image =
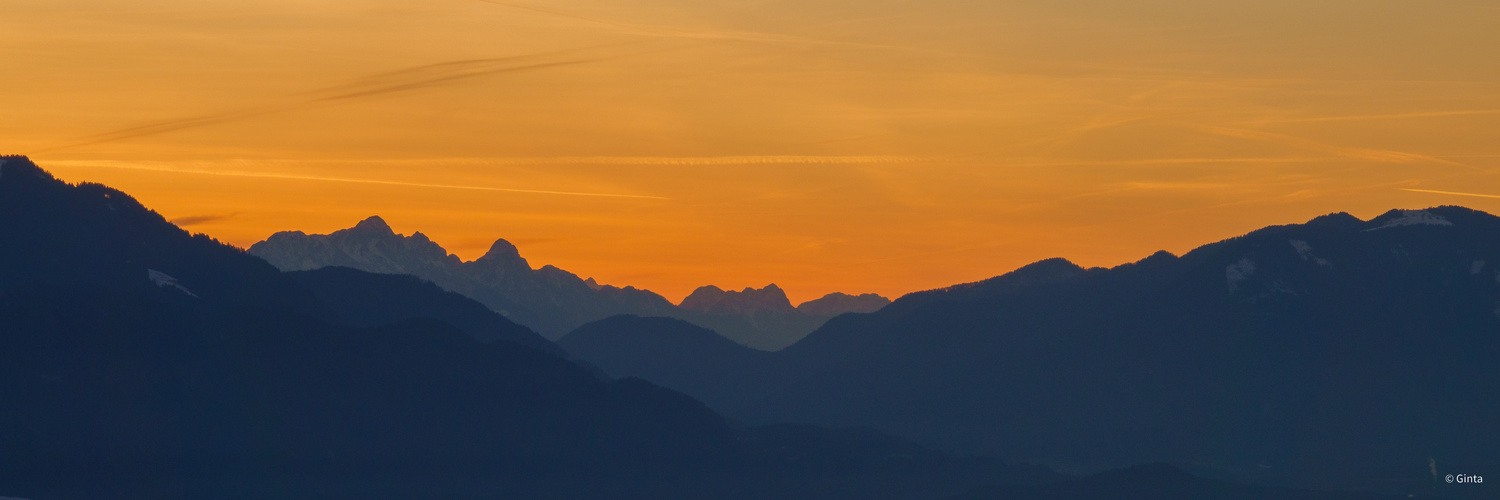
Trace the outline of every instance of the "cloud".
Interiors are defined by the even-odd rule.
[[[633,23],[583,16],[566,12],[542,8],[511,2],[495,0],[479,0],[480,2],[576,20],[622,28],[633,31],[638,35],[711,41],[734,41],[768,43],[781,43],[814,44],[871,48],[911,50],[911,48],[891,45],[829,40],[811,37],[770,33],[725,30],[713,31],[695,31],[674,27]]]
[[[1432,163],[1470,168],[1477,168],[1465,164],[1424,155],[1396,151],[1331,145],[1284,134],[1233,128],[1200,125],[1194,128],[1213,134],[1272,143],[1305,150],[1315,151],[1351,159],[1373,161],[1387,163]]]
[[[170,220],[169,222],[177,226],[182,227],[197,225],[220,220],[227,219],[239,215],[238,214],[218,215],[199,215],[182,217]]]
[[[1470,110],[1423,112],[1388,114],[1378,114],[1320,117],[1316,117],[1296,119],[1268,120],[1253,122],[1258,124],[1281,123],[1300,123],[1346,121],[1380,120],[1389,119],[1419,118],[1500,114],[1500,109],[1482,109],[1480,110]]]
[[[151,136],[177,131],[237,121],[266,115],[334,104],[344,101],[435,87],[493,75],[531,71],[597,62],[621,57],[625,54],[597,54],[603,50],[629,44],[612,44],[601,46],[516,56],[453,61],[410,67],[360,78],[347,83],[292,95],[280,102],[223,111],[196,116],[176,118],[104,132],[83,138],[75,142],[34,151],[43,152]]]
[[[671,200],[665,197],[633,194],[531,189],[410,182],[387,180],[263,172],[227,170],[214,170],[183,168],[160,165],[111,161],[51,161],[54,165],[81,167],[92,167],[150,171],[183,174],[312,181],[397,186],[443,189],[503,192],[529,194],[661,200]]]
[[[1483,194],[1447,191],[1406,188],[1399,188],[1400,190],[1413,192],[1450,195],[1476,197],[1491,198],[1500,199],[1500,195]]]

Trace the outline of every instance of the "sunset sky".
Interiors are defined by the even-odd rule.
[[[0,154],[26,154],[64,180],[99,182],[124,190],[186,228],[244,248],[282,229],[324,234],[379,214],[399,233],[422,232],[466,260],[479,257],[496,237],[513,241],[534,267],[551,264],[606,283],[650,288],[676,301],[701,284],[737,288],[777,283],[797,302],[835,291],[892,295],[992,277],[1038,259],[1060,256],[1086,266],[1113,266],[1165,249],[1176,253],[1267,225],[1290,223],[1341,210],[1366,219],[1386,210],[1456,204],[1500,214],[1500,0],[394,0],[7,0],[1,3]]]

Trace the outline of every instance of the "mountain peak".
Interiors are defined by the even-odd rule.
[[[705,294],[721,294],[726,292],[724,290],[714,285],[706,285],[697,288],[688,296],[690,297],[694,295]]]
[[[490,259],[504,259],[511,260],[520,258],[519,252],[517,248],[505,239],[501,238],[496,240],[485,254],[479,260]]]
[[[7,178],[13,179],[25,177],[39,178],[49,180],[55,179],[52,175],[34,164],[27,156],[21,155],[0,155],[0,182]]]
[[[830,317],[852,312],[857,313],[867,313],[876,311],[891,303],[891,299],[872,293],[868,293],[857,295],[852,295],[839,292],[832,292],[818,299],[805,302],[797,306],[797,310],[807,314]]]
[[[1371,231],[1396,227],[1411,226],[1453,226],[1454,224],[1446,218],[1429,210],[1402,210],[1396,209],[1388,212],[1371,220],[1369,224],[1377,226],[1365,231]]]
[[[770,284],[761,289],[747,287],[740,291],[726,291],[716,286],[711,285],[700,287],[682,301],[678,306],[685,309],[703,312],[727,312],[731,311],[744,312],[767,310],[787,311],[794,309],[784,291],[774,284]]]
[[[362,231],[375,232],[386,234],[395,234],[394,232],[382,218],[378,216],[372,216],[358,223],[353,229]]]
[[[1363,225],[1364,221],[1346,212],[1337,212],[1316,217],[1305,224],[1306,226],[1321,227],[1329,227],[1345,229],[1352,229],[1357,228]]]

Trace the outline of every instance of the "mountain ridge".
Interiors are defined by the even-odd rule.
[[[779,286],[726,291],[712,285],[701,287],[675,305],[650,290],[604,285],[548,264],[534,270],[515,245],[498,238],[484,255],[467,263],[418,232],[408,237],[394,232],[380,216],[371,216],[351,227],[323,235],[311,235],[298,231],[283,231],[251,246],[248,251],[285,271],[303,271],[329,266],[348,267],[376,273],[416,275],[447,290],[463,294],[554,340],[588,322],[620,314],[676,318],[709,328],[734,341],[762,350],[777,350],[793,343],[830,318],[843,313],[877,309],[890,301],[873,293],[856,296],[834,293],[804,304],[807,308],[794,307]]]
[[[1196,248],[1179,257],[1165,251],[1114,268],[1083,268],[1061,259],[1046,259],[994,278],[906,295],[873,313],[840,315],[788,348],[745,366],[743,352],[721,359],[679,351],[665,357],[624,359],[571,340],[569,348],[617,375],[646,374],[667,387],[680,387],[725,414],[752,422],[786,420],[836,426],[867,426],[943,449],[992,454],[1074,470],[1100,470],[1136,463],[1212,464],[1208,469],[1266,484],[1337,489],[1378,484],[1392,493],[1432,495],[1428,458],[1447,470],[1500,468],[1484,448],[1500,445],[1500,432],[1478,422],[1500,418],[1500,403],[1475,399],[1472,392],[1500,391],[1500,372],[1489,362],[1500,350],[1500,218],[1470,209],[1445,205],[1422,210],[1392,210],[1366,221],[1339,212],[1300,224],[1272,226]],[[675,381],[660,365],[687,358],[706,368]],[[1442,489],[1442,495],[1468,499],[1483,493]]]
[[[699,401],[637,378],[608,379],[526,342],[547,342],[478,304],[417,278],[336,268],[286,273],[243,251],[182,230],[120,192],[95,184],[67,185],[19,156],[0,161],[0,359],[0,493],[31,498],[359,498],[675,499],[862,498],[894,486],[904,493],[885,497],[915,500],[947,494],[1000,477],[1026,482],[1056,479],[1051,471],[955,457],[887,436],[799,426],[733,426]]]
[[[479,342],[487,336],[533,334],[463,298],[415,278],[336,268],[287,274],[240,250],[179,229],[120,192],[87,182],[69,186],[20,157],[0,159],[0,282],[0,444],[0,485],[4,494],[36,498],[343,498],[692,499],[930,499],[1003,484],[1017,487],[1078,483],[1042,467],[1010,465],[990,459],[954,456],[866,428],[828,429],[805,425],[733,426],[698,401],[634,377],[608,381],[557,356],[511,342]],[[1150,471],[1115,474],[1112,479],[1149,498],[1163,498]],[[674,319],[628,317],[623,320],[668,321],[731,351],[737,347],[712,333]],[[1379,498],[1306,492],[1297,498]],[[383,295],[411,297],[411,304],[382,303]]]

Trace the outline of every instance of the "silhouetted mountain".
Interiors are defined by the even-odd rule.
[[[830,316],[817,316],[802,313],[791,304],[784,291],[771,283],[762,289],[748,287],[740,291],[726,291],[714,286],[700,287],[678,304],[679,310],[673,316],[710,329],[722,336],[744,345],[764,351],[778,350],[797,341],[825,322]]]
[[[394,233],[380,217],[371,217],[351,228],[324,235],[310,235],[297,231],[278,233],[248,250],[287,272],[334,266],[347,267],[375,273],[414,275],[476,300],[516,322],[534,329],[548,339],[557,339],[582,324],[620,314],[679,318],[714,330],[723,336],[758,349],[775,350],[795,342],[832,317],[847,312],[868,312],[887,300],[871,293],[856,297],[831,293],[804,310],[792,307],[784,292],[774,285],[758,290],[726,291],[710,286],[698,289],[678,307],[649,290],[601,285],[550,265],[534,270],[513,245],[502,239],[496,241],[485,255],[472,262],[464,262],[418,232],[409,237]]]
[[[877,294],[869,293],[858,295],[850,295],[839,292],[835,292],[814,300],[803,303],[797,306],[797,310],[805,314],[830,318],[845,313],[867,313],[874,312],[891,303],[891,300]]]
[[[1190,465],[1239,481],[1332,488],[1380,488],[1386,491],[1421,494],[1437,491],[1454,498],[1490,494],[1483,487],[1453,488],[1435,484],[1429,460],[1441,473],[1499,469],[1500,401],[1483,395],[1500,391],[1500,284],[1500,218],[1456,206],[1419,211],[1393,211],[1366,222],[1343,213],[1316,218],[1306,224],[1271,227],[1195,250],[1180,258],[1164,252],[1112,269],[1084,269],[1060,259],[1042,261],[990,280],[908,295],[873,313],[838,316],[798,343],[745,367],[747,353],[715,348],[696,354],[647,352],[646,359],[620,359],[632,353],[579,350],[621,375],[648,374],[655,382],[687,392],[729,415],[753,422],[797,421],[837,427],[869,426],[943,449],[988,453],[1083,471],[1162,461]],[[647,363],[689,359],[703,370],[685,376]]]
[[[666,318],[644,318],[631,315],[621,315],[586,324],[559,340],[557,344],[575,357],[598,367],[611,376],[639,377],[671,384],[679,391],[714,394],[718,390],[715,386],[698,384],[716,382],[715,378],[701,378],[704,373],[743,372],[760,369],[770,354],[738,344],[711,331],[678,319]]]
[[[625,313],[664,315],[674,309],[671,303],[650,291],[592,285],[572,274],[549,265],[534,271],[513,245],[502,239],[496,241],[485,255],[471,262],[465,262],[451,254],[419,232],[408,237],[394,233],[381,218],[371,217],[351,228],[324,235],[308,235],[301,232],[282,232],[252,246],[249,251],[286,271],[310,270],[331,266],[347,267],[377,273],[414,275],[433,282],[444,289],[468,296],[553,340],[588,321]]]
[[[1047,470],[935,453],[870,431],[832,431],[799,425],[735,429],[697,401],[636,378],[606,381],[557,356],[508,341],[478,342],[475,336],[534,343],[521,329],[412,277],[374,275],[344,268],[285,274],[240,250],[182,231],[120,192],[94,184],[71,186],[56,180],[22,157],[0,158],[0,402],[0,494],[42,499],[97,498],[455,498],[580,499],[935,498],[997,481],[1039,482],[1055,477]]]
[[[479,343],[450,326],[424,318],[364,329],[332,324],[344,313],[367,311],[367,307],[325,306],[310,292],[263,261],[205,238],[190,236],[120,192],[93,184],[66,186],[20,157],[6,157],[0,177],[0,348],[0,483],[11,493],[44,498],[257,496],[319,496],[316,491],[280,488],[327,487],[343,496],[362,491],[341,485],[379,477],[373,495],[403,497],[400,487],[442,493],[447,475],[488,477],[492,487],[538,472],[585,468],[724,463],[739,451],[730,430],[718,416],[691,399],[638,380],[604,382],[562,358],[507,342]],[[335,270],[301,277],[326,288],[391,280]],[[450,318],[478,318],[457,310]],[[515,331],[495,330],[494,336],[517,335]]]
[[[796,310],[791,304],[784,291],[773,283],[761,289],[748,287],[741,291],[726,291],[714,286],[705,286],[697,289],[678,304],[683,309],[696,312],[715,314],[759,314],[763,313],[788,314]]]
[[[534,332],[505,318],[473,300],[456,293],[445,291],[434,284],[409,275],[376,274],[343,267],[326,267],[317,270],[292,272],[286,274],[312,292],[340,323],[357,327],[374,327],[416,318],[432,318],[453,326],[481,341],[508,341],[567,358],[567,353]]]

